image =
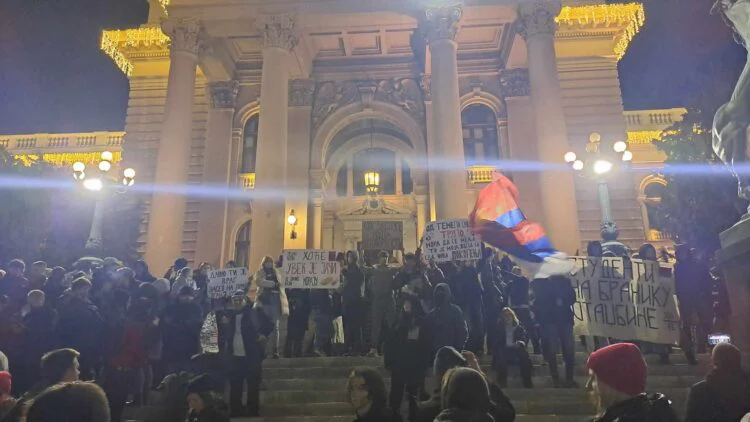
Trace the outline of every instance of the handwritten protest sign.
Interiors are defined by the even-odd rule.
[[[390,251],[403,249],[403,222],[399,221],[389,222],[391,221],[363,221],[363,232],[362,247],[367,250],[383,250]]]
[[[480,260],[482,248],[481,242],[471,231],[469,227],[468,220],[440,220],[428,224],[425,229],[422,244],[422,250],[425,256],[429,260],[434,260],[439,263],[457,260]]]
[[[609,257],[571,257],[576,266],[576,273],[571,278],[578,300],[573,306],[576,334],[610,337],[622,340],[639,340],[662,344],[673,344],[679,342],[679,315],[676,307],[674,281],[671,275],[663,275],[658,262],[633,259],[629,263],[621,258]]]
[[[328,250],[283,250],[283,262],[284,288],[293,288],[335,289],[339,287],[340,281],[341,269],[339,264],[336,260],[336,252]]]
[[[226,269],[209,271],[207,275],[208,279],[208,297],[212,299],[218,299],[231,296],[234,291],[241,289],[245,289],[248,285],[248,271],[244,268],[230,268]]]

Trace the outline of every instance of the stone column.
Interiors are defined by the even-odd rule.
[[[569,150],[567,131],[558,72],[554,41],[556,26],[554,19],[561,10],[561,0],[532,0],[521,3],[518,10],[518,28],[527,44],[530,87],[536,127],[538,160],[547,166],[560,166],[561,171],[544,170],[540,176],[540,183],[544,213],[544,225],[555,246],[564,251],[572,253],[581,247],[573,175],[563,165],[563,155]]]
[[[146,250],[146,260],[155,272],[164,272],[182,253],[183,228],[186,205],[186,198],[182,190],[187,183],[191,152],[192,130],[192,111],[201,28],[197,21],[184,19],[177,21],[166,21],[163,30],[171,38],[170,55],[170,64],[165,108],[159,142],[158,157],[154,180],[155,188],[151,201]]]
[[[297,44],[295,29],[296,19],[294,15],[284,14],[263,16],[259,17],[256,25],[263,38],[263,58],[260,103],[259,130],[256,161],[256,180],[255,189],[258,195],[253,204],[250,262],[251,268],[257,268],[265,255],[278,256],[283,250],[286,219],[285,211],[286,163],[288,138],[289,71],[287,63],[290,52]]]
[[[323,205],[326,187],[328,182],[328,176],[326,170],[320,169],[310,171],[311,191],[310,193],[311,199],[310,209],[311,208],[309,225],[310,229],[310,234],[308,246],[313,249],[321,249],[323,246]]]
[[[210,84],[207,88],[211,108],[208,117],[204,158],[203,181],[206,186],[215,189],[228,189],[231,183],[230,178],[232,168],[232,126],[239,86],[238,81],[223,81]],[[202,198],[200,209],[200,219],[198,225],[198,237],[196,255],[196,262],[207,261],[219,266],[223,264],[222,250],[228,230],[227,226],[228,198],[217,196]]]
[[[455,39],[463,10],[458,6],[445,7],[429,8],[425,13],[424,31],[430,48],[431,58],[431,66],[432,128],[432,145],[434,153],[430,155],[430,170],[435,182],[435,210],[437,219],[467,218],[466,185],[466,174],[463,147],[459,93],[457,61],[457,46]]]

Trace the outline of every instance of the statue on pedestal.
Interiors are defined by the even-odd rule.
[[[750,173],[747,168],[750,164],[750,133],[747,129],[750,125],[750,60],[748,60],[735,88],[730,101],[719,108],[714,118],[712,133],[713,140],[712,145],[715,153],[732,171],[738,181],[740,197],[750,201]],[[735,33],[737,41],[747,49],[750,45],[750,0],[716,0],[712,12],[721,13],[727,23]]]

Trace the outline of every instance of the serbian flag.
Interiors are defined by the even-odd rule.
[[[555,275],[569,275],[575,266],[566,254],[555,249],[546,235],[541,225],[527,219],[517,204],[518,190],[511,180],[497,172],[493,182],[480,191],[474,208],[469,217],[469,224],[473,232],[480,237],[482,241],[517,258],[517,263],[534,278],[548,278]]]

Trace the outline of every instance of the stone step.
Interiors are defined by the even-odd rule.
[[[263,394],[275,391],[298,391],[302,390],[329,391],[335,391],[339,392],[343,391],[346,382],[346,378],[330,378],[320,379],[298,378],[293,378],[289,379],[272,379],[266,380],[267,390],[261,393]],[[671,388],[687,388],[704,378],[702,374],[684,375],[683,376],[671,375],[650,375],[648,381],[648,390],[659,390]],[[538,389],[552,387],[552,379],[548,376],[537,376],[533,377],[534,386]],[[522,387],[517,368],[509,370],[509,390]],[[582,388],[588,379],[585,375],[577,376],[576,380]],[[390,376],[384,378],[387,386],[390,385]]]
[[[344,381],[351,371],[352,367],[342,365],[340,366],[331,367],[275,368],[264,368],[263,373],[264,380],[295,379],[303,378],[324,379],[338,379]],[[669,365],[649,365],[649,375],[664,375],[687,376],[702,375],[706,373],[708,369],[706,365],[693,366],[682,364],[673,364]],[[549,367],[536,365],[534,368],[534,375],[539,376],[549,376]],[[581,376],[585,376],[587,372],[583,363],[575,366],[575,374]],[[373,365],[382,376],[387,376],[388,372],[385,368]],[[494,372],[489,365],[482,365],[482,370],[486,373],[492,373]],[[559,363],[559,370],[562,375],[563,372],[562,363]]]
[[[312,357],[296,358],[266,359],[263,364],[264,368],[295,368],[318,367],[341,367],[370,366],[375,367],[384,365],[382,357],[350,356],[342,356],[340,357]],[[687,361],[683,353],[674,353],[670,354],[670,363],[677,364],[686,364]],[[584,365],[589,355],[587,352],[579,351],[575,353],[576,363]],[[658,364],[659,356],[650,354],[645,356],[646,362],[650,365],[654,365]],[[530,354],[532,361],[536,364],[542,364],[544,358],[540,355]],[[697,355],[698,361],[707,363],[711,360],[709,354]],[[487,364],[491,363],[492,358],[489,356],[483,356],[479,358],[480,363]]]
[[[351,422],[354,417],[351,413],[349,415],[343,416],[303,416],[281,417],[238,418],[233,418],[231,422]],[[563,415],[517,415],[515,421],[518,422],[581,422],[592,418],[593,413],[591,414]]]

